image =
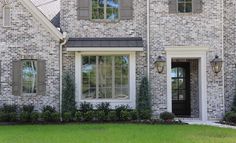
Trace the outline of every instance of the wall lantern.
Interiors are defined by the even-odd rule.
[[[220,57],[219,59],[219,56],[216,55],[214,59],[210,62],[214,73],[219,74],[217,73],[221,72],[223,63],[223,61]]]
[[[156,69],[157,67],[158,73],[162,73],[164,70],[166,62],[166,60],[163,56],[159,56],[156,61],[155,64]]]

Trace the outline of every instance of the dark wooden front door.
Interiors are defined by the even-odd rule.
[[[177,116],[181,116],[185,117],[186,116],[190,116],[190,64],[187,62],[173,62],[172,65],[172,69],[171,73],[172,79],[172,109],[173,113]]]

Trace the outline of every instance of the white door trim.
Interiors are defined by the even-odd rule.
[[[171,91],[172,87],[171,78],[171,63],[173,58],[177,58],[182,59],[180,58],[189,59],[198,59],[199,61],[199,106],[199,115],[201,120],[203,121],[207,121],[207,75],[206,71],[207,63],[206,59],[207,51],[210,49],[206,47],[193,47],[181,46],[175,47],[177,46],[173,47],[168,47],[166,48],[167,64],[167,110],[170,112],[172,112],[172,95]]]

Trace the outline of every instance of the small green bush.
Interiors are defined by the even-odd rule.
[[[116,115],[118,120],[122,120],[121,117],[121,111],[125,111],[129,110],[129,106],[127,105],[120,105],[122,106],[117,106],[115,110],[116,111]]]
[[[43,107],[42,113],[43,112],[49,111],[51,113],[56,112],[56,111],[55,107],[50,106],[47,106]]]
[[[110,103],[106,102],[103,102],[97,105],[97,110],[100,111],[104,111],[106,115],[107,115],[110,110]]]
[[[111,111],[109,112],[108,113],[108,120],[111,121],[117,121],[118,120],[116,111]]]
[[[138,114],[138,118],[142,120],[147,120],[151,118],[151,111],[149,110],[139,110]]]
[[[23,111],[23,112],[20,113],[20,120],[24,122],[27,122],[31,120],[31,115],[30,117],[31,113]]]
[[[172,113],[168,112],[164,112],[160,114],[160,119],[164,120],[165,121],[173,121],[175,117],[176,116]]]
[[[228,122],[235,123],[236,125],[236,112],[230,112],[226,113],[226,114],[224,118],[225,121]]]
[[[17,121],[17,113],[15,112],[8,113],[0,112],[0,121],[5,122],[13,122]]]
[[[82,112],[78,111],[75,113],[75,120],[78,121],[82,121],[83,120],[83,116]]]
[[[60,120],[60,113],[54,112],[55,113],[51,113],[51,120],[55,122],[59,122]]]
[[[105,112],[106,111],[101,111],[103,110],[99,111],[96,111],[96,116],[97,120],[102,121],[103,121],[107,120],[107,116]]]
[[[125,121],[131,120],[131,115],[129,111],[125,110],[123,111],[121,111],[120,114],[120,120]]]
[[[31,121],[33,122],[37,122],[39,118],[40,114],[37,112],[32,112],[30,116]]]
[[[73,120],[73,116],[72,112],[65,112],[63,115],[63,120],[66,122],[72,121]]]
[[[132,110],[131,109],[130,114],[132,120],[137,120],[138,116],[138,114],[137,110]]]
[[[51,121],[52,121],[51,114],[53,112],[48,111],[44,111],[41,115],[41,116],[43,120],[48,122]]]
[[[95,115],[94,116],[94,111],[88,111],[83,114],[83,119],[86,121],[92,121],[93,120]]]
[[[92,111],[93,109],[93,105],[90,103],[84,102],[80,104],[80,108],[81,112],[85,113],[89,111]]]
[[[1,111],[5,113],[10,113],[17,112],[17,106],[15,105],[8,105],[4,104],[3,107],[2,109],[1,107]]]
[[[34,111],[34,106],[32,105],[23,105],[22,111],[24,112],[31,113]]]

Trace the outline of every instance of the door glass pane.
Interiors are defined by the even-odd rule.
[[[185,77],[185,69],[180,67],[178,69],[178,77]]]
[[[178,68],[172,68],[171,73],[172,78],[173,77],[177,77],[178,76],[177,72],[178,74],[177,69]]]
[[[185,89],[186,88],[185,79],[183,78],[181,78],[177,81],[179,81],[179,89]]]
[[[178,89],[178,79],[172,79],[172,89]]]
[[[179,90],[179,100],[185,100],[185,98],[186,94],[185,96],[186,91],[184,90]]]
[[[178,100],[178,90],[172,90],[172,100]]]
[[[22,67],[22,73],[23,77],[22,79],[23,89],[23,93],[36,93],[37,76],[37,61],[31,60],[25,60],[24,62],[23,60]]]

